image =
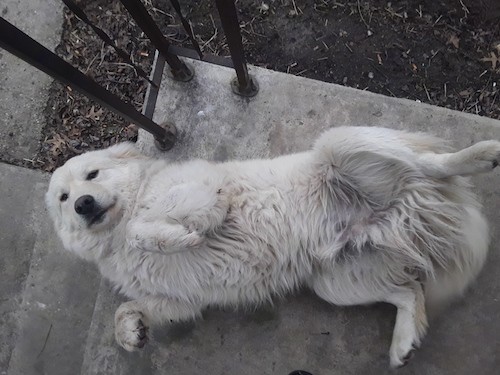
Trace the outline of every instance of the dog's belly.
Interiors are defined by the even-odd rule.
[[[215,296],[220,295],[220,301],[209,301],[213,303],[229,304],[255,303],[270,299],[274,294],[282,295],[295,289],[311,274],[312,265],[311,252],[305,248],[303,239],[298,231],[294,230],[295,222],[298,218],[297,208],[293,205],[291,197],[284,195],[282,190],[271,188],[255,192],[249,192],[240,195],[232,203],[230,212],[221,227],[207,236],[206,248],[198,255],[204,259],[201,265],[206,267],[206,286]]]
[[[126,262],[123,256],[120,263],[102,263],[100,267],[102,275],[108,279],[126,296],[133,299],[155,296],[193,302],[202,305],[240,305],[256,303],[269,300],[275,295],[282,295],[294,290],[311,274],[311,261],[297,249],[291,249],[285,246],[279,246],[275,243],[263,243],[256,247],[256,242],[243,242],[233,247],[227,247],[227,242],[222,243],[217,240],[210,239],[206,248],[169,255],[131,250],[127,251]]]

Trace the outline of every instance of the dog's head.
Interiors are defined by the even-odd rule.
[[[50,181],[49,188],[46,194],[46,203],[57,232],[67,249],[74,251],[87,258],[92,256],[84,253],[96,246],[95,242],[110,233],[122,219],[136,193],[140,176],[140,168],[137,162],[145,159],[131,143],[124,143],[102,150],[89,152],[71,159],[55,171]]]

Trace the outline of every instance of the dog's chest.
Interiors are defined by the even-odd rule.
[[[120,291],[130,298],[140,298],[148,296],[159,295],[173,297],[184,297],[187,290],[197,291],[198,285],[190,275],[194,275],[194,272],[190,266],[178,261],[180,257],[167,256],[163,254],[148,252],[143,252],[130,248],[125,245],[126,249],[118,254],[115,255],[99,265],[102,275],[110,280]]]

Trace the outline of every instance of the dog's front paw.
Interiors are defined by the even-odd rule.
[[[147,322],[143,313],[135,311],[119,308],[115,315],[115,338],[118,344],[126,350],[130,352],[138,350],[144,347],[148,340],[147,334],[149,329]]]
[[[151,223],[148,225],[139,225],[136,223],[127,228],[126,242],[133,248],[145,252],[150,252],[171,253],[181,251],[187,248],[196,247],[203,243],[204,237],[196,231],[191,231],[183,225],[160,222],[159,224]]]

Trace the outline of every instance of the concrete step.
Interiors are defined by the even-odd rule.
[[[0,323],[1,330],[0,341],[0,368],[2,373],[6,373],[14,345],[17,333],[17,317],[22,301],[22,297],[29,271],[34,245],[37,239],[36,230],[36,223],[33,217],[33,207],[43,196],[39,183],[46,180],[46,176],[40,173],[3,164],[0,164],[0,192],[2,198],[0,202]]]
[[[0,205],[1,220],[0,241],[1,265],[0,284],[2,299],[0,305],[1,313],[0,366],[2,373],[13,375],[48,374],[74,374],[76,369],[80,369],[83,360],[84,348],[100,281],[100,277],[95,267],[85,264],[64,250],[56,236],[45,208],[44,195],[47,188],[49,176],[36,171],[0,164],[0,191],[2,198]]]
[[[53,80],[45,74],[0,48],[0,114],[0,154],[1,160],[14,160],[33,159],[37,152],[45,121],[44,112],[50,85]],[[2,17],[49,49],[54,50],[60,40],[63,18],[63,9],[62,2],[55,0],[33,1],[3,0],[0,3],[0,10]]]

